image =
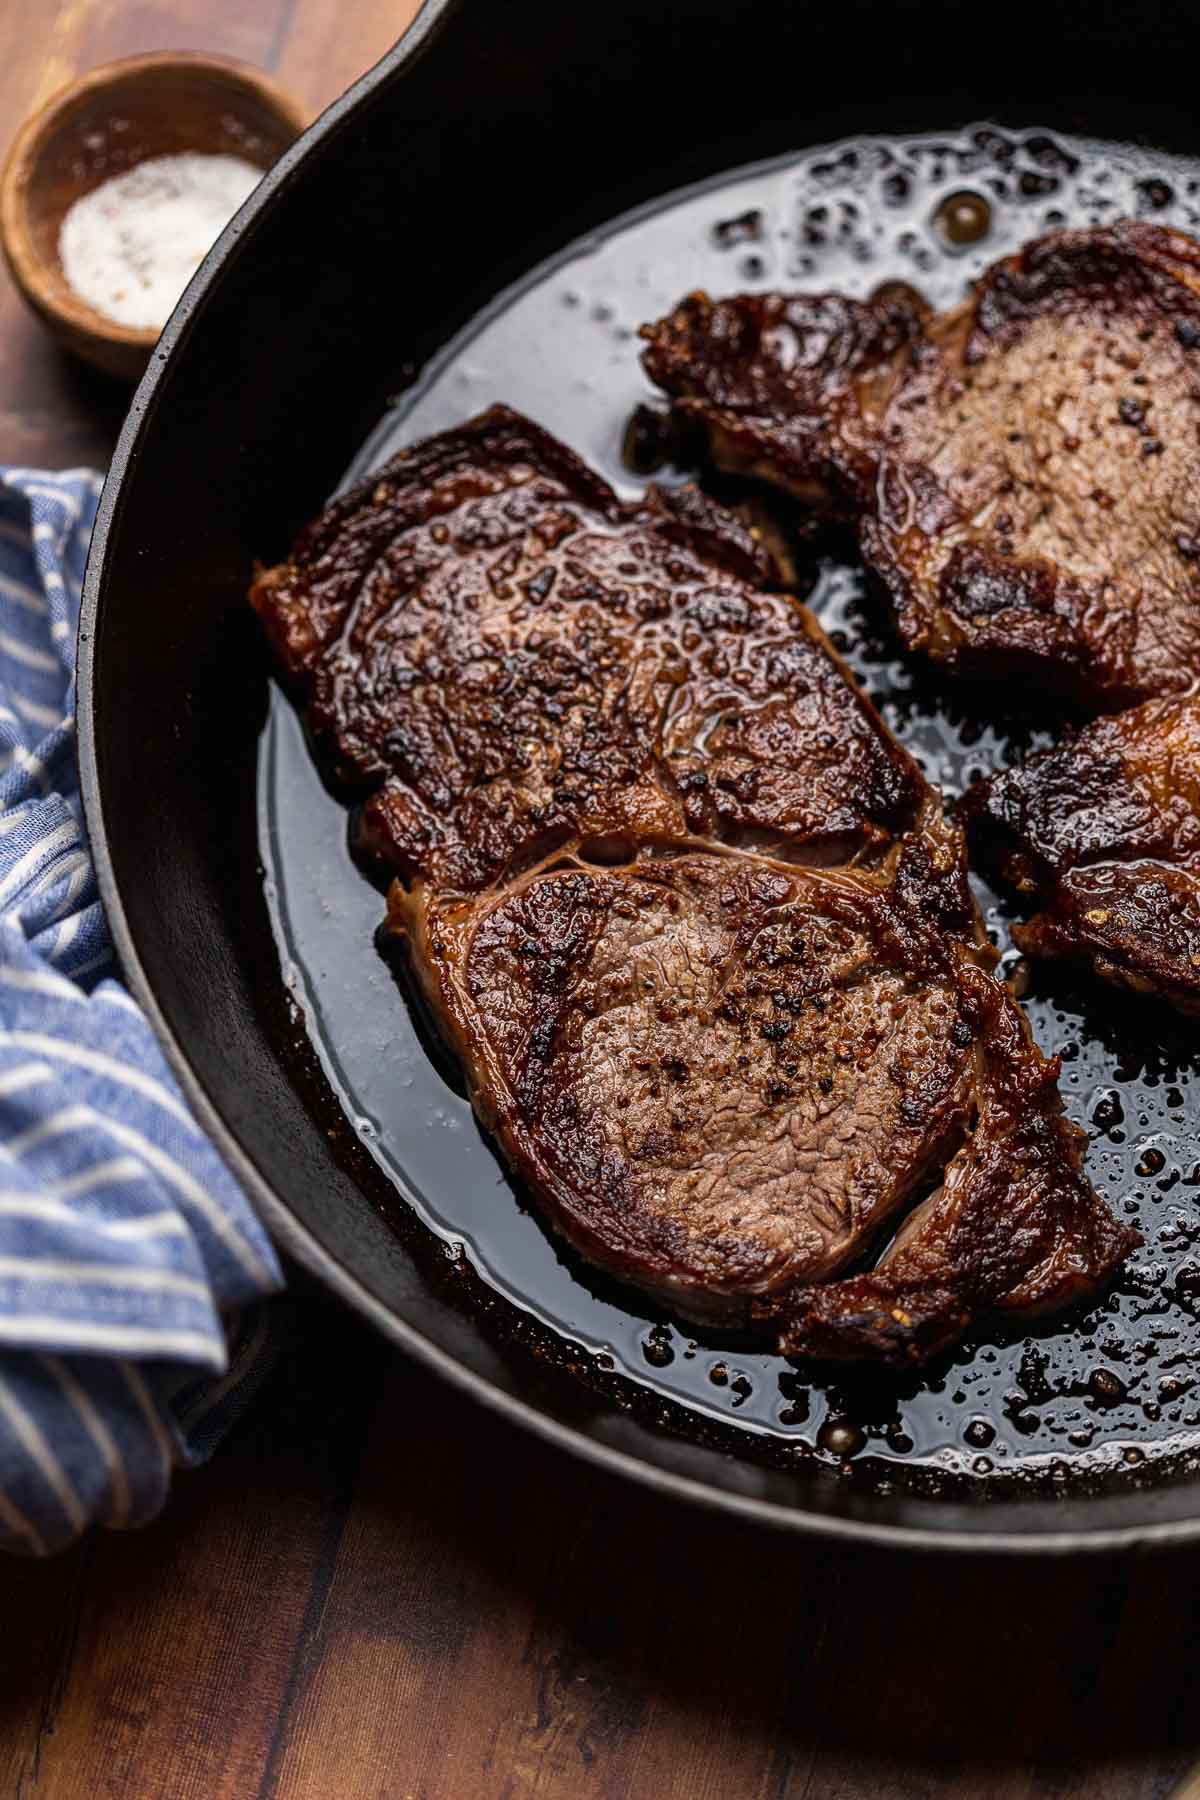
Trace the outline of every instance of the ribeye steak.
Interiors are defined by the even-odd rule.
[[[774,481],[807,503],[856,517],[865,560],[887,589],[905,642],[960,673],[988,678],[1016,675],[1095,710],[1113,710],[1155,695],[1184,691],[1200,673],[1200,245],[1182,233],[1143,222],[1045,236],[990,268],[961,307],[933,317],[892,298],[860,303],[829,295],[746,295],[715,301],[697,293],[646,332],[645,367],[685,414],[702,422],[719,465]]]

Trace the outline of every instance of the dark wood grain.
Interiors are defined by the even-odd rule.
[[[52,1564],[0,1566],[0,1795],[129,1800],[404,1797],[422,1800],[586,1800],[943,1800],[1146,1800],[1180,1789],[1200,1758],[1200,1558],[1023,1565],[931,1561],[809,1548],[684,1510],[626,1488],[508,1430],[400,1359],[326,1300],[298,1298],[296,1341],[252,1413],[208,1469],[181,1479],[166,1517],[144,1533],[100,1537]],[[406,0],[163,0],[4,0],[0,7],[0,127],[5,131],[73,72],[136,49],[191,47],[230,52],[271,67],[316,111],[383,50],[407,20]],[[0,458],[58,465],[106,460],[126,397],[65,361],[0,281]]]

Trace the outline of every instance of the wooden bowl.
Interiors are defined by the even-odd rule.
[[[192,53],[157,53],[107,64],[63,89],[25,123],[13,144],[0,177],[0,238],[12,274],[23,296],[67,347],[107,373],[133,381],[144,371],[159,331],[125,326],[107,318],[73,292],[65,280],[59,256],[59,233],[65,213],[79,197],[149,157],[193,151],[237,155],[267,170],[304,129],[306,121],[298,105],[256,68],[229,60]]]

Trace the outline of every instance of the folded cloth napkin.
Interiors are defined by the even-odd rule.
[[[75,762],[74,657],[80,586],[102,479],[86,470],[51,474],[0,468],[0,1547],[30,1553],[60,1549],[94,1520],[116,1527],[141,1524],[162,1506],[173,1465],[202,1460],[258,1381],[271,1329],[263,1308],[237,1313],[281,1284],[277,1257],[242,1193],[194,1121],[142,1013],[113,976],[112,951],[81,822]]]

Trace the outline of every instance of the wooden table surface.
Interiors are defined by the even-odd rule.
[[[630,1490],[508,1430],[400,1358],[327,1300],[297,1295],[297,1342],[252,1413],[207,1470],[181,1478],[165,1518],[142,1534],[100,1536],[51,1564],[4,1563],[0,1577],[0,1795],[214,1800],[263,1794],[318,1800],[635,1796],[639,1800],[856,1800],[943,1795],[1134,1800],[1200,1790],[1190,1773],[1200,1756],[1200,1557],[1026,1565],[930,1561],[806,1547],[746,1530]],[[222,50],[268,66],[316,111],[389,45],[413,9],[401,0],[0,0],[0,137],[73,73],[117,55],[170,46]],[[0,277],[0,460],[56,465],[107,460],[125,396],[60,358]]]

